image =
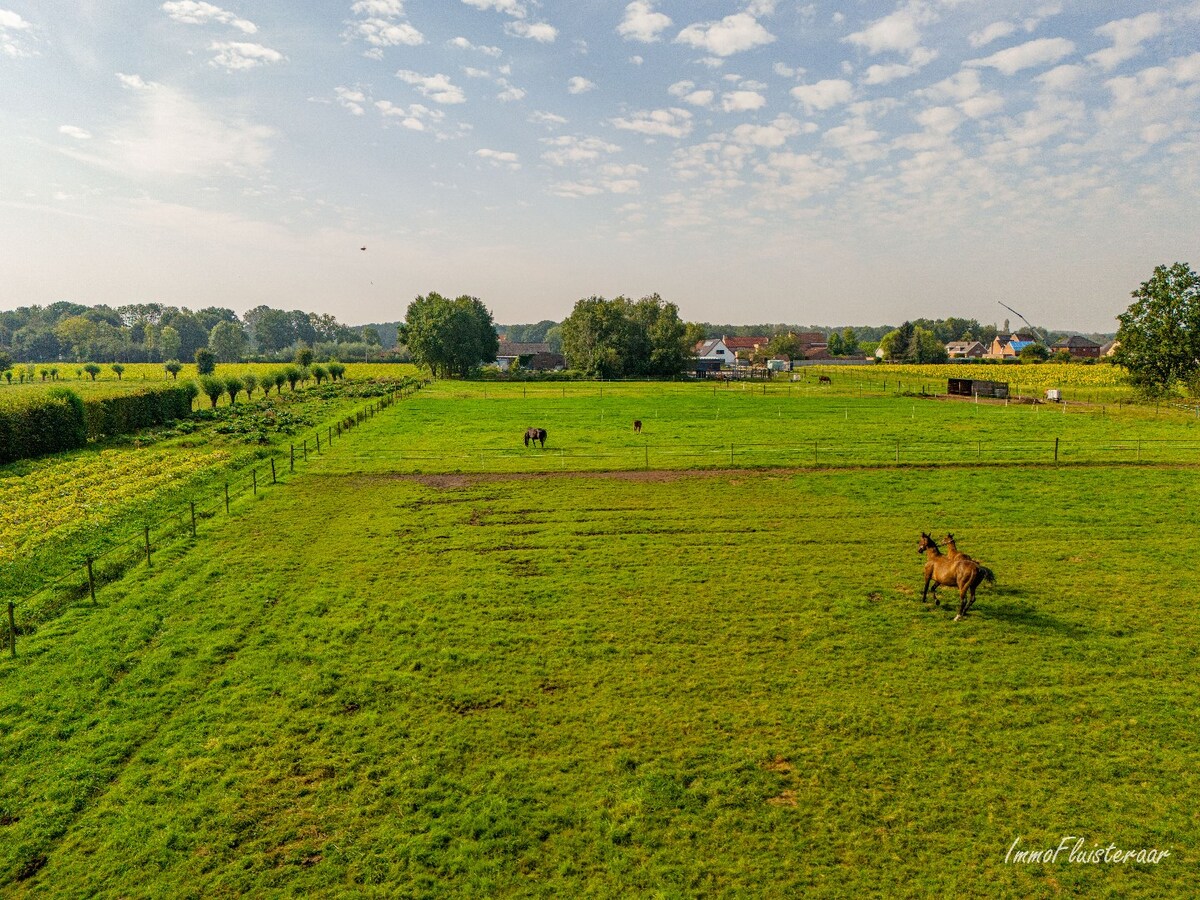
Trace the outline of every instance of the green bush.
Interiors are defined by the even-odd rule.
[[[83,401],[73,391],[56,387],[39,396],[23,397],[0,406],[0,464],[22,459],[79,448],[86,444],[87,434]]]
[[[124,395],[89,400],[83,403],[87,437],[94,440],[130,433],[145,428],[161,425],[190,415],[196,388],[190,381],[180,385],[144,390]]]

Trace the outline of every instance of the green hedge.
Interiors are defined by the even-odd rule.
[[[179,385],[145,390],[133,393],[86,401],[84,405],[87,435],[91,441],[134,432],[140,429],[160,425],[190,415],[195,389],[189,382]]]
[[[83,400],[74,392],[64,389],[52,389],[46,393],[5,403],[0,409],[0,464],[81,447],[87,443],[87,433]]]
[[[0,464],[83,447],[88,441],[111,437],[166,423],[190,415],[196,388],[189,382],[164,388],[156,388],[114,397],[84,401],[74,392],[63,388],[54,388],[44,394],[7,401],[0,406]]]

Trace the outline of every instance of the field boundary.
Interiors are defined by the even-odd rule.
[[[435,474],[421,469],[431,462],[452,471],[493,472],[497,465],[518,461],[531,464],[514,471],[579,471],[571,465],[593,461],[618,461],[613,470],[673,471],[682,468],[853,468],[900,466],[977,465],[1000,466],[1038,464],[1076,465],[1091,464],[1177,464],[1200,463],[1200,439],[1126,438],[1099,441],[1047,438],[1002,441],[877,439],[861,441],[793,441],[778,444],[758,442],[712,444],[702,447],[655,444],[647,439],[618,451],[601,451],[583,447],[549,447],[542,449],[476,447],[449,453],[397,450],[361,450],[338,457],[341,462],[366,464],[353,470],[359,474]],[[691,466],[661,465],[663,460],[693,461]]]
[[[409,398],[426,385],[422,380],[400,387],[349,412],[333,423],[314,428],[312,439],[306,437],[291,443],[287,451],[257,458],[227,472],[218,493],[203,498],[197,493],[181,504],[171,503],[163,514],[100,549],[86,554],[84,564],[71,567],[61,575],[24,596],[7,599],[4,621],[0,621],[0,647],[7,648],[11,658],[17,658],[17,636],[31,633],[37,626],[84,597],[97,606],[97,589],[120,579],[128,570],[142,563],[151,569],[154,555],[186,537],[199,537],[199,522],[219,516],[223,504],[225,515],[233,516],[233,503],[249,494],[254,497],[269,487],[285,484],[298,465],[307,464],[310,454],[320,458],[338,439],[392,405]],[[17,611],[25,613],[18,621]]]

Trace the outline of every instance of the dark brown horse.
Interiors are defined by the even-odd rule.
[[[547,438],[547,430],[542,428],[531,427],[526,430],[524,437],[524,442],[526,447],[531,446],[531,443],[540,445],[543,449]]]
[[[634,420],[633,425],[634,433],[640,433],[642,429],[642,424],[641,420]]]
[[[994,572],[961,553],[955,558],[942,554],[937,544],[929,534],[922,532],[917,551],[925,554],[926,562],[924,567],[925,583],[922,598],[924,603],[932,582],[935,606],[941,606],[936,592],[939,586],[950,586],[959,589],[960,601],[955,621],[961,620],[967,613],[975,601],[976,589],[984,581],[995,583]]]
[[[832,383],[830,376],[826,375],[820,375],[818,381],[819,384],[827,384],[831,385]]]

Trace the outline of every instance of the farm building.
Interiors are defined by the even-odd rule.
[[[948,382],[948,394],[969,397],[974,396],[998,398],[1005,398],[1009,396],[1008,383],[965,378],[950,378]]]
[[[527,343],[500,341],[496,362],[501,371],[508,371],[515,362],[520,366],[537,370],[548,370],[565,368],[565,358],[560,354],[552,352],[549,343]]]
[[[1101,345],[1085,337],[1078,335],[1074,335],[1060,340],[1050,347],[1050,351],[1053,353],[1065,350],[1074,358],[1098,358],[1101,354]]]

